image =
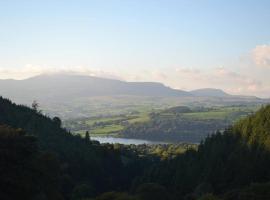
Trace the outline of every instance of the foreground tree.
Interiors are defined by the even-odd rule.
[[[30,200],[34,199],[55,200],[62,200],[62,197],[59,192],[58,181],[59,172],[58,168],[58,164],[52,155],[48,154],[41,154],[38,150],[35,137],[25,135],[25,133],[20,129],[13,129],[7,126],[0,125],[0,130],[0,198],[10,200],[25,199]]]

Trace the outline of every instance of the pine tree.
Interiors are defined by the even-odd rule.
[[[85,140],[88,144],[90,141],[90,136],[89,131],[86,131],[85,136]]]

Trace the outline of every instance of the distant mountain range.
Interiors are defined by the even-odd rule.
[[[195,90],[189,92],[187,91],[173,89],[157,82],[131,82],[88,76],[76,75],[56,74],[54,75],[41,75],[27,79],[21,80],[16,80],[10,79],[4,80],[0,80],[0,94],[5,96],[18,97],[24,98],[25,96],[29,96],[41,99],[55,98],[57,99],[79,97],[106,96],[117,95],[151,96],[170,97],[193,96],[223,97],[232,96],[219,89],[208,88]]]
[[[238,96],[228,94],[221,90],[209,88],[190,91],[177,90],[166,86],[164,84],[155,82],[129,82],[90,76],[86,76],[70,74],[56,74],[52,75],[41,75],[23,80],[16,80],[10,79],[4,80],[0,80],[0,95],[4,97],[9,98],[17,103],[30,105],[35,100],[42,104],[43,108],[50,113],[58,114],[62,117],[66,117],[66,115],[77,115],[79,113],[87,112],[84,116],[97,112],[106,112],[102,109],[106,108],[106,110],[114,108],[120,113],[125,110],[136,110],[138,105],[147,108],[160,108],[165,105],[166,107],[181,105],[194,105],[199,106],[221,104],[219,98],[222,98],[222,102],[226,101],[232,104],[236,103],[240,105],[242,101],[251,102],[260,100],[256,97]],[[64,111],[67,114],[63,115]]]
[[[216,97],[226,97],[233,96],[229,94],[224,92],[224,91],[220,89],[206,88],[202,88],[204,89],[199,89],[190,91],[191,94],[195,96],[201,96]]]
[[[0,80],[0,94],[9,97],[24,98],[27,96],[31,96],[31,98],[46,99],[54,98],[60,100],[64,98],[85,97],[102,96],[123,95],[146,96],[163,96],[170,97],[189,96],[193,94],[185,91],[173,89],[166,86],[160,83],[150,82],[127,82],[118,80],[108,79],[90,76],[72,75],[63,75],[42,75],[23,80]]]

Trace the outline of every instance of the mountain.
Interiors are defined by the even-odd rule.
[[[203,89],[199,89],[190,91],[190,93],[196,96],[214,97],[228,97],[233,96],[229,94],[224,92],[224,91],[220,89],[208,88],[201,88]]]
[[[168,97],[191,96],[188,92],[177,90],[167,87],[160,83],[150,82],[127,82],[118,80],[108,79],[90,76],[71,75],[63,74],[57,74],[53,75],[42,75],[23,80],[0,80],[0,90],[1,94],[5,96],[23,99],[30,95],[31,98],[46,99],[50,99],[63,100],[67,98],[71,99],[81,97],[105,96],[122,95],[147,96],[164,96]]]
[[[181,90],[177,90],[166,86],[161,83],[151,82],[129,82],[98,77],[69,74],[57,74],[45,75],[46,74],[22,80],[14,80],[10,79],[4,80],[0,80],[0,95],[6,97],[19,104],[30,105],[35,99],[40,105],[42,110],[50,116],[59,116],[64,119],[77,118],[105,115],[113,115],[124,114],[140,110],[148,110],[172,107],[173,106],[215,106],[253,104],[260,104],[265,103],[265,100],[258,99],[251,97],[229,95],[217,89],[205,89],[189,92]],[[224,96],[228,97],[221,100],[220,100]]]

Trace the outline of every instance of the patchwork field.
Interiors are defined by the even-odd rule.
[[[193,107],[179,106],[166,109],[149,111],[141,110],[137,112],[131,112],[128,114],[114,115],[76,119],[74,120],[68,120],[64,122],[66,128],[75,134],[84,135],[86,131],[89,131],[92,136],[96,135],[133,138],[166,141],[179,141],[198,142],[205,137],[217,130],[222,130],[234,122],[244,117],[253,113],[261,107],[258,105],[251,105],[247,106],[225,106],[208,108],[206,107]]]
[[[150,117],[148,113],[138,113],[140,114],[135,113],[137,114],[124,115],[120,115],[105,117],[95,117],[82,119],[65,121],[65,126],[70,130],[76,134],[84,135],[86,131],[90,131],[91,135],[112,135],[116,136],[117,135],[129,125],[139,123],[145,123],[149,121]]]

